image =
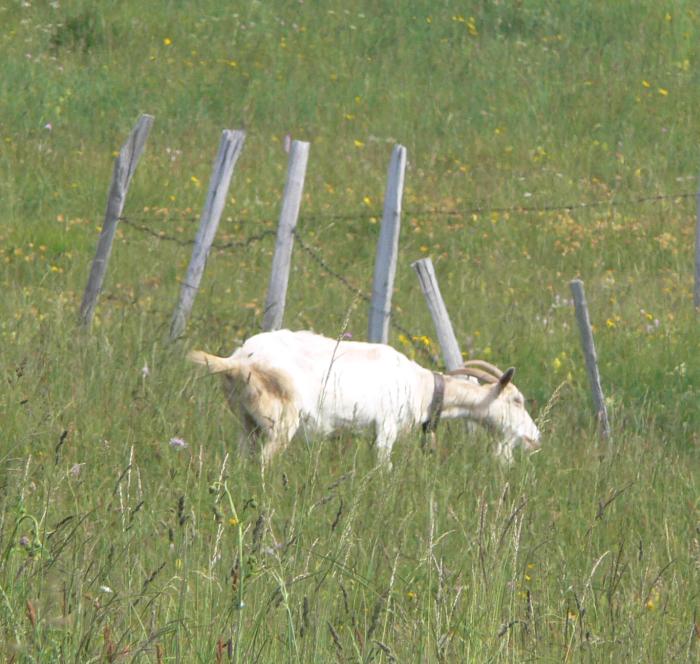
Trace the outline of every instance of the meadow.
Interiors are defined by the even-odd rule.
[[[0,653],[5,662],[282,662],[696,662],[700,651],[700,345],[692,296],[700,118],[700,13],[693,2],[504,2],[247,2],[6,0],[0,4],[0,381]],[[370,435],[348,433],[332,440],[298,440],[262,475],[258,462],[236,456],[237,421],[225,404],[219,383],[186,364],[185,353],[195,347],[226,355],[260,327],[287,162],[285,136],[312,144],[298,231],[322,263],[296,243],[284,325],[363,339],[367,328],[367,305],[352,289],[369,293],[388,162],[394,143],[409,150],[400,246],[390,343],[433,370],[441,367],[432,323],[410,262],[431,255],[463,354],[518,368],[515,378],[543,432],[543,450],[505,467],[494,458],[491,434],[443,423],[436,454],[423,454],[418,433],[398,440],[391,474],[378,469]],[[166,337],[223,128],[248,132],[187,333],[173,344]],[[141,112],[156,119],[134,178],[93,325],[81,330],[76,318],[104,211],[114,157]],[[585,282],[612,431],[610,441],[598,438],[568,285],[576,276]]]

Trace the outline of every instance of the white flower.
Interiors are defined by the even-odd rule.
[[[187,443],[181,438],[177,437],[170,438],[169,444],[172,448],[177,449],[184,449],[188,447]]]
[[[85,464],[86,463],[76,463],[70,468],[69,473],[73,478],[77,478],[80,476],[82,468]]]

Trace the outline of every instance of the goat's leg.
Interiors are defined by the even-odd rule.
[[[397,436],[397,432],[383,423],[377,425],[375,444],[377,449],[378,459],[379,464],[388,470],[392,470],[391,455],[392,448]]]

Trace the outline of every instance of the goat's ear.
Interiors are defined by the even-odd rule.
[[[500,378],[498,382],[499,388],[499,392],[501,391],[511,382],[514,375],[515,371],[514,367],[511,367],[505,371]]]

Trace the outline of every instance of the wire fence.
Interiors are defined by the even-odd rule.
[[[699,194],[684,192],[670,194],[656,194],[629,199],[588,201],[564,204],[530,205],[516,205],[493,207],[478,205],[463,208],[449,209],[438,208],[430,209],[404,209],[403,214],[407,217],[470,217],[474,215],[507,214],[535,214],[599,208],[613,208],[671,201],[676,202],[696,198]],[[366,303],[371,304],[371,296],[353,283],[326,260],[321,250],[306,239],[297,226],[293,233],[301,251],[328,275],[355,297]],[[183,239],[152,228],[147,223],[168,220],[168,217],[120,216],[119,220],[132,230],[145,234],[159,241],[171,242],[183,247],[194,245],[195,239]],[[212,243],[212,249],[220,250],[243,249],[276,235],[277,230],[266,229],[258,233],[233,241]],[[435,364],[439,364],[439,358],[424,345],[417,342],[420,338],[396,320],[396,315],[394,311],[390,320],[391,326],[401,334],[415,350]],[[319,221],[333,222],[340,221],[359,221],[379,218],[381,214],[369,212],[338,214],[306,214],[301,216],[306,222]],[[198,217],[178,217],[179,222],[197,222]],[[237,222],[246,223],[245,219]]]

